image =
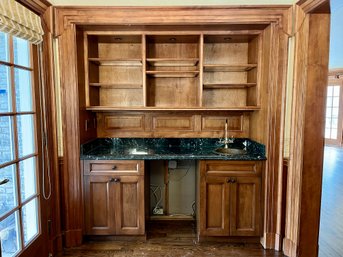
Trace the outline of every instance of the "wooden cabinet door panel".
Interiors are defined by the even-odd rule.
[[[200,211],[200,234],[208,236],[224,236],[228,235],[229,231],[229,225],[228,221],[229,211],[229,189],[226,177],[207,176],[202,178],[200,193],[201,208]]]
[[[114,223],[115,218],[113,215],[114,193],[111,184],[111,176],[84,176],[85,212],[85,230],[86,234],[97,235],[109,235],[114,233]]]
[[[230,184],[230,192],[231,196],[230,201],[230,235],[235,236],[260,236],[260,200],[261,202],[260,191],[261,181],[259,177],[237,177],[230,179],[235,181]]]
[[[113,183],[115,192],[116,231],[116,235],[142,235],[145,233],[144,214],[144,176],[121,176],[119,182]]]

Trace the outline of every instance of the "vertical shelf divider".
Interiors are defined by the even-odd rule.
[[[143,101],[143,106],[146,107],[147,107],[147,87],[146,70],[146,35],[144,34],[142,34],[142,79]]]
[[[198,104],[200,108],[201,107],[203,106],[203,66],[204,48],[204,34],[202,33],[200,34],[199,51],[199,87],[198,96],[199,100]]]
[[[86,107],[90,107],[90,103],[89,82],[90,84],[89,77],[89,71],[88,54],[88,36],[87,32],[84,32],[83,42],[84,44],[84,61],[85,79],[85,85],[84,83],[85,89],[85,99]]]

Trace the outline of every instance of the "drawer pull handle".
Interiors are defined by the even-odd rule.
[[[118,167],[114,165],[112,168],[112,170],[116,170],[117,168]]]
[[[227,183],[236,183],[236,178],[228,178],[227,181]]]

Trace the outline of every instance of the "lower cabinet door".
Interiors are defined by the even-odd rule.
[[[236,177],[232,178],[231,177],[230,190],[231,197],[230,202],[230,236],[260,236],[260,223],[261,215],[260,204],[261,198],[260,194],[261,190],[261,177]]]
[[[144,176],[121,176],[120,181],[113,183],[115,194],[115,200],[114,198],[115,206],[116,234],[119,235],[145,235],[145,227],[144,204]]]
[[[88,235],[111,235],[115,233],[114,201],[115,197],[113,187],[112,176],[84,176],[84,193],[85,215],[85,233]]]
[[[226,177],[213,176],[201,177],[200,194],[200,235],[207,236],[229,236],[229,203],[230,196],[229,185]]]

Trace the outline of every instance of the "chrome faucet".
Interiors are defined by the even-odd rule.
[[[228,148],[228,144],[234,143],[234,139],[232,135],[229,139],[228,136],[228,123],[227,118],[225,122],[224,138],[225,139],[220,139],[220,141],[219,142],[224,144],[224,148]]]

